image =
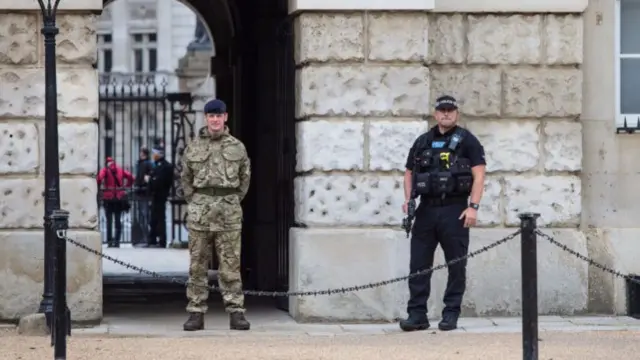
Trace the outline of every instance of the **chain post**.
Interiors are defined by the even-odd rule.
[[[66,338],[71,332],[70,312],[67,306],[66,296],[67,278],[66,233],[69,227],[69,212],[64,210],[53,210],[50,218],[51,226],[57,237],[54,267],[54,300],[53,305],[54,313],[53,322],[54,360],[66,360]]]
[[[523,213],[519,215],[521,222],[521,250],[522,314],[522,326],[523,360],[538,360],[538,309],[537,272],[537,250],[536,221],[540,214],[534,213]]]

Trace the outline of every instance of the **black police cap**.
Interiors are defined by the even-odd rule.
[[[437,110],[454,110],[458,109],[458,104],[455,98],[449,95],[445,95],[436,99],[435,108]]]

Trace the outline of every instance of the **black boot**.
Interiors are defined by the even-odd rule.
[[[425,330],[429,328],[430,324],[428,320],[426,315],[410,314],[408,318],[404,320],[401,320],[399,324],[400,328],[404,331],[414,331]]]
[[[230,314],[230,329],[233,330],[249,330],[250,328],[250,324],[246,319],[243,313],[239,312],[234,312]]]
[[[443,313],[442,318],[443,319],[439,322],[438,327],[441,331],[448,331],[453,330],[457,328],[458,315],[457,313],[447,312],[448,313]]]
[[[204,330],[204,314],[202,313],[190,313],[188,320],[184,323],[183,327],[184,331],[193,331]]]

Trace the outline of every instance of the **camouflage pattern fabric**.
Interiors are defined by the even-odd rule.
[[[189,232],[190,267],[187,294],[189,301],[187,312],[206,312],[209,292],[206,287],[208,283],[207,270],[214,243],[219,264],[218,278],[227,312],[244,312],[244,297],[241,293],[242,283],[240,270],[241,234],[243,214],[240,202],[248,193],[251,171],[250,162],[244,144],[231,135],[226,127],[222,133],[212,135],[205,126],[198,133],[197,138],[187,145],[182,160],[181,180],[187,205],[187,228]]]
[[[183,158],[181,180],[187,204],[187,229],[201,231],[222,231],[241,230],[243,214],[240,202],[245,197],[249,187],[251,171],[251,166],[244,144],[228,133],[227,127],[221,134],[211,135],[205,127],[200,130],[198,136],[186,147]],[[213,196],[205,194],[206,190],[225,189],[231,191],[235,190],[235,193],[222,196]]]
[[[189,271],[189,281],[187,287],[187,297],[189,301],[186,312],[195,313],[206,313],[208,309],[207,300],[209,295],[207,271],[212,250],[212,243],[214,244],[219,263],[218,280],[222,290],[223,301],[227,312],[245,312],[244,303],[244,296],[242,292],[242,283],[240,271],[241,243],[241,231],[214,232],[190,230],[189,235],[189,248],[191,260]]]

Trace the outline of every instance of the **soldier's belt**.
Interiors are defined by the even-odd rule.
[[[239,194],[238,190],[234,188],[202,188],[200,189],[196,189],[195,192],[196,193],[204,195],[213,196],[225,196],[235,194]]]

